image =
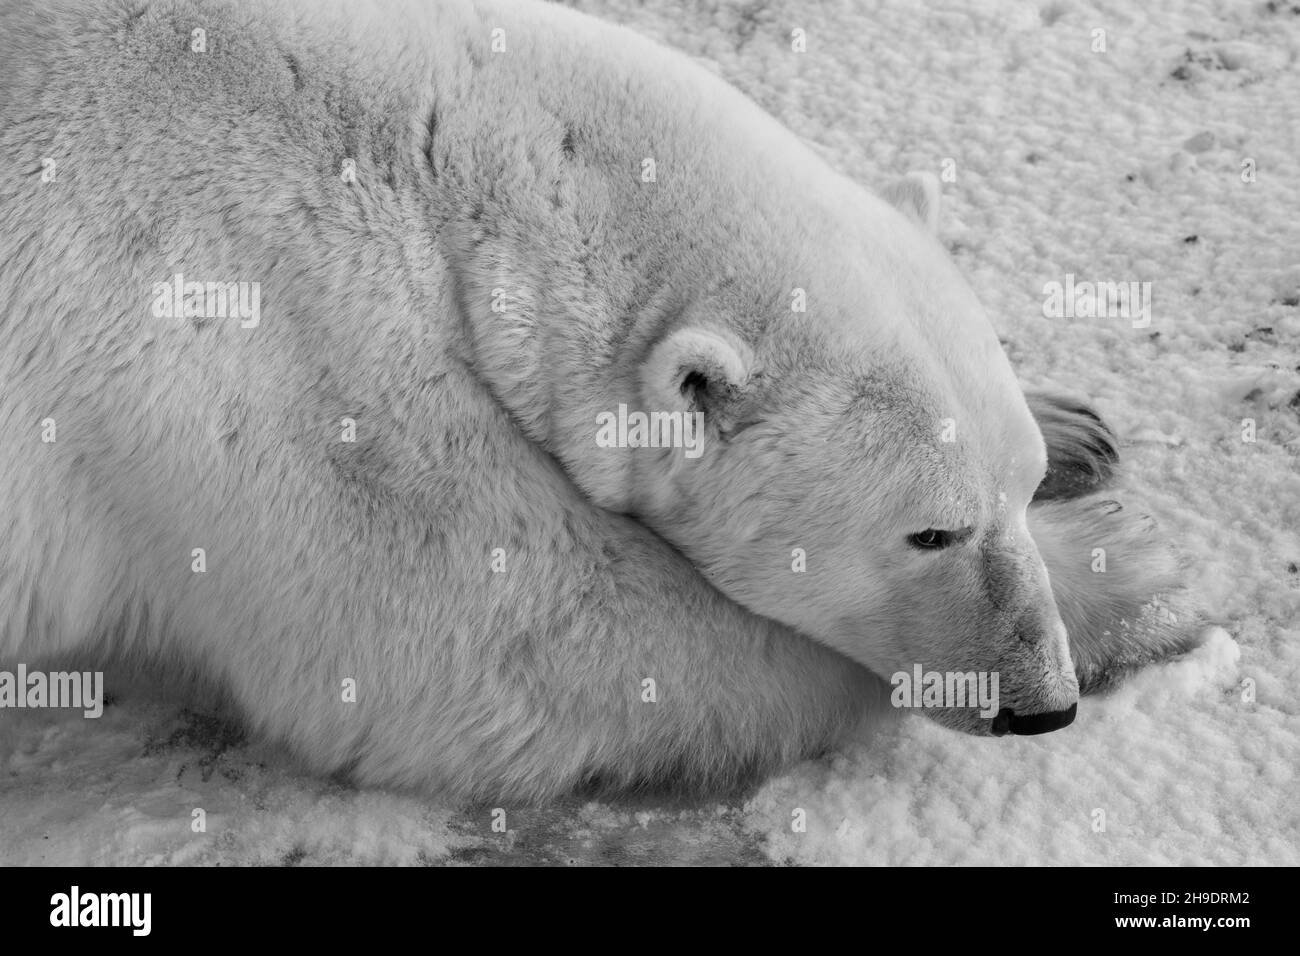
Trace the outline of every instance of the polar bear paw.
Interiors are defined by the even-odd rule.
[[[1065,500],[1079,497],[1098,491],[1110,483],[1116,473],[1119,457],[1115,435],[1101,417],[1086,404],[1062,395],[1042,392],[1026,392],[1026,400],[1038,424],[1047,448],[1048,466],[1046,476],[1034,495],[1034,501]]]

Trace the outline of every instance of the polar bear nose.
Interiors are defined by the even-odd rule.
[[[1047,733],[1064,728],[1073,722],[1077,711],[1077,702],[1067,709],[1030,714],[1017,715],[1011,708],[1002,708],[992,722],[991,732],[994,736],[1015,735],[1035,735]]]

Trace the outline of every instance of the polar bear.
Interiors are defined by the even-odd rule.
[[[884,706],[890,675],[913,667],[1000,675],[998,714],[945,706],[926,713],[971,734],[1040,733],[1069,723],[1079,694],[1134,663],[1180,649],[1183,630],[1140,620],[1144,604],[1175,582],[1166,552],[1129,515],[1091,497],[1115,472],[1115,439],[1085,404],[1022,392],[976,299],[933,235],[939,207],[931,178],[909,178],[874,195],[834,171],[754,104],[703,68],[628,31],[546,3],[54,2],[0,9],[0,210],[0,418],[7,440],[0,451],[0,663],[83,660],[215,688],[251,730],[283,742],[318,772],[459,797],[542,800],[583,786],[729,788],[834,746]],[[696,448],[597,441],[599,421],[623,407],[703,423]],[[1109,552],[1108,574],[1089,567],[1095,547]]]

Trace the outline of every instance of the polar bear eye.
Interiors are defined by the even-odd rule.
[[[971,536],[973,529],[969,527],[952,531],[946,530],[930,529],[910,535],[908,539],[910,545],[919,549],[943,549],[962,542]]]

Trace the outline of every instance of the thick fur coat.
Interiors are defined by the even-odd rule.
[[[912,666],[1001,671],[1005,706],[1021,715],[1063,710],[1122,666],[1177,649],[1182,631],[1142,620],[1144,604],[1173,583],[1167,554],[1121,511],[1084,497],[1109,481],[1116,458],[1111,434],[1085,407],[1049,396],[1024,397],[978,304],[931,234],[938,201],[925,181],[908,180],[878,198],[833,171],[758,108],[700,67],[631,33],[543,3],[56,2],[0,8],[0,425],[8,439],[0,450],[0,661],[100,660],[203,677],[255,731],[283,741],[318,771],[463,796],[548,797],[582,785],[728,786],[834,746],[886,695],[888,673]],[[621,405],[705,414],[705,454],[689,461],[679,449],[598,447],[596,417]],[[156,315],[157,286],[178,274],[197,281],[258,284],[260,317]],[[938,554],[916,549],[911,536],[934,527],[962,533]],[[986,734],[990,721],[945,711],[948,724]],[[1091,568],[1095,548],[1108,550],[1109,572]]]

